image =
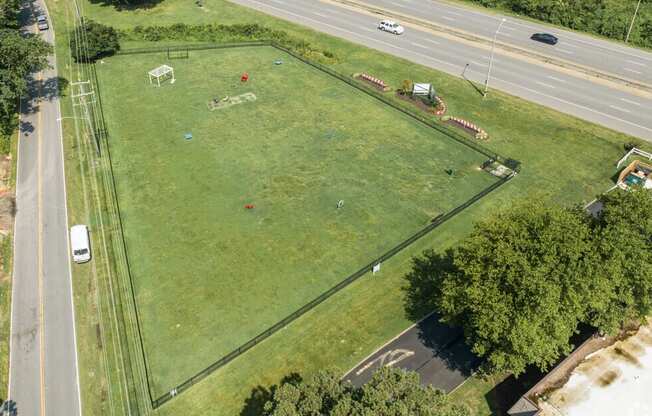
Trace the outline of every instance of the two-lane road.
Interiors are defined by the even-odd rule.
[[[16,207],[10,353],[9,398],[19,416],[81,416],[70,264],[69,258],[62,140],[59,123],[60,115],[55,57],[50,57],[51,68],[36,74],[29,80],[29,97],[21,102],[21,113],[16,182]],[[46,13],[42,2],[26,3],[21,12],[25,29],[35,33],[34,15]],[[42,33],[43,38],[53,44],[54,33],[50,30]]]
[[[468,79],[481,83],[485,82],[489,60],[489,52],[486,48],[455,39],[445,35],[411,26],[407,27],[405,35],[397,36],[378,31],[377,26],[379,18],[357,10],[325,1],[273,0],[230,0],[235,3],[257,9],[266,13],[385,52],[458,76],[464,72]],[[652,141],[652,96],[648,93],[634,91],[599,82],[529,60],[510,55],[495,54],[490,86],[520,97],[611,128],[616,130]]]

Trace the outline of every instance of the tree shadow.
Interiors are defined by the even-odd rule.
[[[52,77],[42,81],[40,89],[40,93],[41,98],[51,101],[52,99],[57,98],[64,96],[64,92],[67,88],[70,82],[65,78],[58,76]]]
[[[415,322],[436,309],[436,299],[439,295],[439,284],[443,273],[454,270],[453,257],[453,251],[450,249],[442,254],[436,253],[431,250],[424,252],[422,256],[413,258],[412,270],[406,275],[407,285],[403,286],[406,317]]]
[[[21,119],[19,123],[19,130],[23,136],[28,136],[34,133],[35,129],[32,123],[28,121],[25,121]]]
[[[4,401],[0,407],[0,416],[18,416],[18,410],[16,404],[13,400],[6,400],[8,401]]]
[[[288,384],[297,385],[303,381],[302,377],[297,373],[291,373],[283,378],[278,385],[273,385],[268,388],[264,386],[259,385],[253,388],[250,395],[246,400],[243,408],[240,413],[240,416],[259,416],[263,414],[265,404],[273,398],[274,394],[280,385]]]
[[[534,366],[527,368],[525,373],[517,377],[510,375],[504,379],[493,388],[485,394],[485,399],[491,411],[493,416],[500,416],[507,415],[507,412],[519,399],[523,395],[535,385],[546,374]]]
[[[113,7],[119,11],[125,11],[146,9],[150,9],[155,7],[164,0],[136,0],[132,2],[128,3],[123,0],[89,0],[91,4],[96,4],[102,6],[109,7]]]
[[[434,313],[417,324],[418,334],[421,343],[432,351],[434,356],[444,363],[447,369],[457,372],[466,377],[471,376],[479,367],[482,359],[472,352],[470,347],[466,343],[463,331],[461,327],[450,326],[441,322],[438,314]]]
[[[479,87],[473,81],[466,77],[466,73],[467,69],[471,66],[467,63],[461,75],[462,78],[469,83],[478,94],[484,97],[484,91]]]

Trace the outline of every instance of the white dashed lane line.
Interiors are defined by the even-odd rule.
[[[631,111],[617,106],[611,105],[609,107],[616,110],[626,113],[631,113]]]
[[[544,83],[539,81],[536,81],[535,83],[542,86],[549,88],[554,89],[555,87],[549,84]]]
[[[642,67],[648,66],[644,63],[643,63],[631,60],[627,60],[625,61],[631,64],[639,66],[644,66]]]
[[[428,46],[423,45],[418,43],[412,42],[411,43],[412,45],[420,48],[427,49],[428,49]]]
[[[621,98],[621,101],[637,106],[642,106],[642,104],[631,100],[629,100],[625,98]]]
[[[632,73],[639,74],[639,75],[643,73],[640,71],[629,68],[624,68],[624,70]]]

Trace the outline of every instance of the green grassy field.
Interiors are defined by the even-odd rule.
[[[185,0],[165,0],[151,8],[120,11],[100,3],[80,2],[87,17],[123,29],[145,24],[200,23],[257,23],[285,31],[318,47],[332,51],[337,58],[332,67],[343,73],[368,72],[385,80],[395,87],[405,78],[433,82],[445,99],[451,114],[471,120],[490,133],[489,148],[523,161],[523,170],[516,179],[458,216],[384,264],[381,275],[359,280],[266,341],[263,348],[255,348],[157,410],[155,415],[256,415],[270,388],[290,373],[298,373],[305,377],[319,369],[330,366],[344,372],[411,323],[403,308],[403,277],[410,269],[412,257],[427,249],[442,250],[453,245],[469,232],[473,223],[517,198],[547,198],[565,205],[586,202],[612,185],[616,162],[623,154],[622,144],[630,137],[496,91],[483,100],[467,82],[438,71],[241,7],[224,0],[205,0],[203,10]],[[119,302],[111,292],[112,260],[95,250],[95,262],[85,268],[73,270],[82,398],[85,414],[122,414],[127,395],[120,364],[122,339],[112,331],[119,321],[114,309]],[[92,202],[99,191],[93,184],[91,172],[97,161],[90,145],[80,146],[72,120],[63,121],[70,220],[95,224],[94,246],[98,248],[102,240],[97,240],[101,224]],[[69,2],[47,0],[57,35],[57,51],[60,74],[71,80],[67,31],[74,13]],[[474,415],[487,416],[495,412],[487,394],[495,383],[472,379],[454,393],[454,398],[472,407]],[[71,115],[72,107],[68,99],[62,102],[64,115]],[[123,47],[157,45],[152,43],[130,42]],[[147,82],[143,72],[141,80]]]
[[[147,83],[146,72],[166,61],[165,54],[123,55],[105,60],[98,70],[109,133],[109,141],[130,264],[154,395],[161,395],[285,317],[428,224],[436,216],[454,208],[499,179],[479,169],[486,157],[341,81],[274,48],[265,46],[190,52],[190,59],[167,61],[174,66],[177,81],[158,88]],[[215,97],[235,96],[252,92],[258,99],[211,111],[206,104]],[[238,78],[246,70],[251,78],[244,84]],[[184,140],[184,132],[192,132],[193,140]],[[255,209],[244,209],[245,204],[255,204]],[[336,209],[339,200],[344,200],[344,207]]]

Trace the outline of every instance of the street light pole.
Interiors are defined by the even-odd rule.
[[[493,40],[492,45],[489,65],[487,75],[485,82],[485,86],[484,90],[483,97],[487,96],[488,89],[490,78],[493,62],[495,46],[496,39],[499,32],[503,24],[504,24],[506,20],[507,19],[503,18],[496,31]]]
[[[641,2],[641,0],[638,0],[638,2],[630,25],[626,36],[625,42],[627,43],[634,25],[635,19],[637,15]]]

